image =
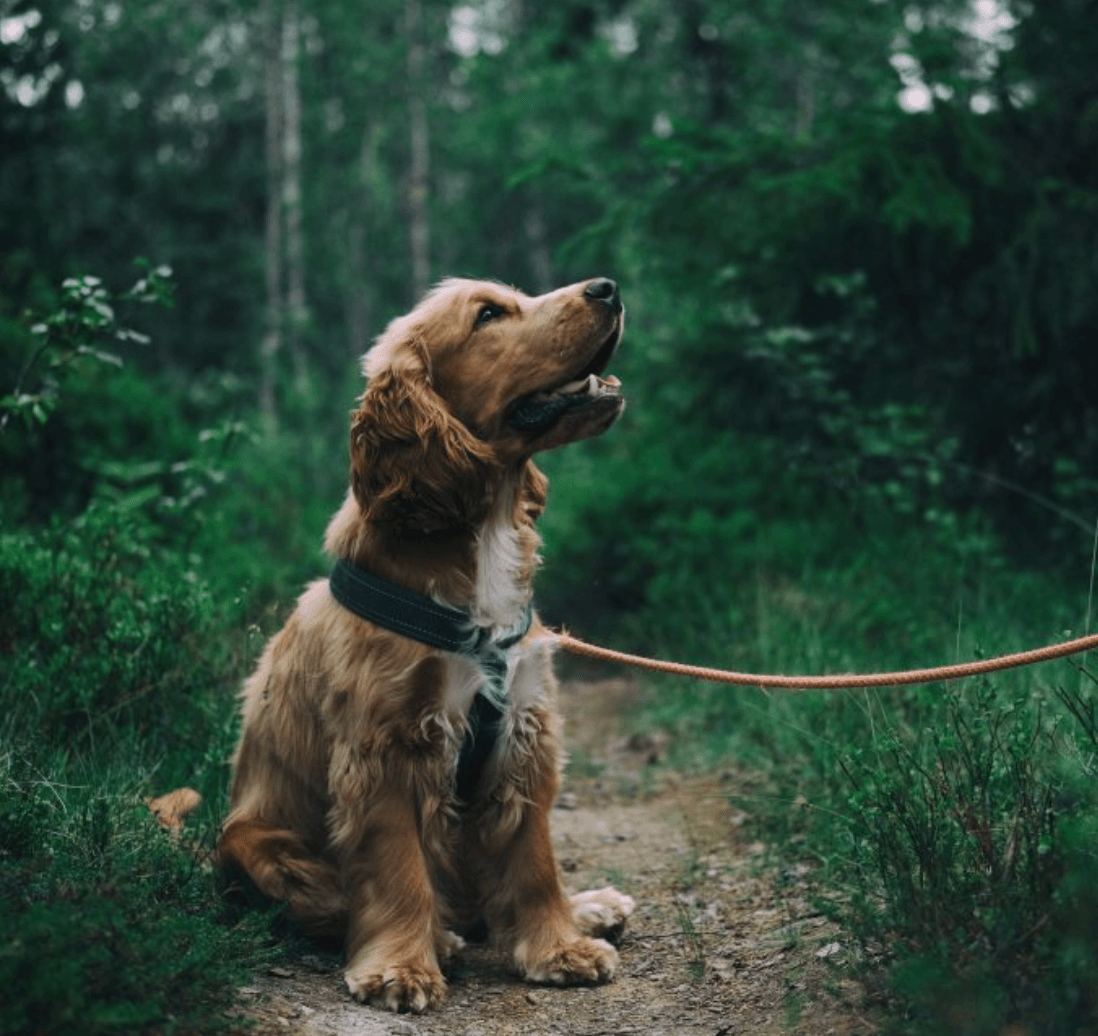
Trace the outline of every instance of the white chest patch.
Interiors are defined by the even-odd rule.
[[[518,622],[531,596],[531,589],[522,578],[525,561],[521,550],[519,532],[513,523],[513,500],[505,497],[480,529],[476,542],[477,563],[472,614],[475,623],[503,630],[512,627]]]

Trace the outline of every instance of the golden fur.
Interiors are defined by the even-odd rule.
[[[617,969],[617,952],[599,936],[620,928],[634,904],[611,888],[566,898],[550,841],[549,814],[558,792],[562,755],[549,641],[538,620],[510,654],[507,709],[499,738],[471,803],[464,808],[455,800],[454,779],[469,707],[484,678],[471,660],[410,640],[360,618],[336,602],[325,579],[309,585],[284,628],[272,639],[243,691],[243,727],[234,762],[231,808],[218,847],[218,863],[225,876],[286,904],[292,917],[308,932],[345,939],[347,986],[357,998],[416,1012],[438,1003],[447,988],[441,970],[463,944],[456,934],[481,918],[527,980],[560,984],[608,981]],[[605,431],[624,407],[616,379],[598,379],[620,338],[623,314],[614,283],[600,278],[533,298],[490,282],[444,281],[411,313],[392,322],[363,361],[369,381],[351,426],[351,489],[326,531],[326,550],[410,590],[468,611],[474,622],[498,634],[516,624],[531,597],[540,541],[535,524],[545,505],[547,481],[530,460],[533,453]],[[534,420],[523,425],[514,406],[533,397]],[[565,398],[563,412],[545,409]]]

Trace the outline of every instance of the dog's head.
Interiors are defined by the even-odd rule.
[[[537,452],[603,433],[625,408],[617,378],[602,377],[621,339],[624,311],[615,282],[598,277],[535,298],[491,282],[448,280],[437,287],[410,313],[393,321],[363,360],[369,382],[353,422],[351,440],[353,489],[364,514],[371,520],[399,522],[423,532],[478,523],[490,505],[494,479]]]

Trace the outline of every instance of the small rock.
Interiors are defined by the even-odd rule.
[[[405,1022],[397,1022],[390,1026],[389,1031],[394,1036],[414,1036],[415,1030],[413,1026]]]
[[[704,910],[699,916],[695,923],[710,924],[719,924],[723,917],[723,905],[718,901],[714,900],[705,906]]]
[[[842,948],[840,943],[836,942],[832,942],[818,949],[815,955],[819,958],[831,957],[840,952]]]
[[[527,1002],[532,1005],[536,1005],[540,1002],[537,996],[533,991],[526,992],[524,997]]]
[[[567,810],[573,810],[577,808],[578,800],[576,794],[569,792],[564,792],[559,795],[556,805],[558,809]]]
[[[291,978],[294,976],[294,972],[287,968],[277,966],[273,966],[268,969],[268,974],[275,977],[284,978]]]
[[[651,733],[634,735],[627,740],[626,744],[629,750],[643,754],[645,758],[645,763],[651,765],[660,761],[666,750],[670,740],[668,735],[662,731],[655,731]]]

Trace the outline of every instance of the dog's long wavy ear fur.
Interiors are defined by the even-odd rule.
[[[520,505],[527,522],[532,525],[541,517],[546,507],[548,486],[548,481],[545,475],[537,468],[532,460],[528,460],[523,470],[520,497]]]
[[[366,521],[397,523],[411,531],[427,533],[480,523],[489,509],[495,462],[491,449],[467,430],[449,411],[433,389],[423,347],[411,341],[398,363],[383,368],[371,378],[351,425],[351,466],[353,491]]]

